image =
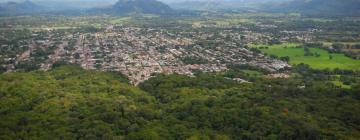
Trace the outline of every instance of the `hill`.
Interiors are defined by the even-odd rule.
[[[166,14],[170,14],[174,12],[169,6],[163,3],[156,0],[120,0],[112,6],[107,7],[105,6],[101,6],[94,8],[88,8],[90,7],[85,8],[88,14],[102,14],[104,13],[109,14],[120,15],[136,13],[151,14],[157,14],[161,15]],[[56,1],[50,1],[46,3],[41,3],[47,6],[41,6],[34,3],[28,0],[23,2],[10,2],[0,5],[0,15],[16,15],[39,14],[65,14],[65,15],[69,13],[74,14],[79,14],[83,13],[83,9],[79,8],[74,8],[77,6],[72,6],[68,4],[64,5],[58,4],[56,7]],[[91,5],[88,1],[86,4]]]
[[[224,7],[223,3],[214,1],[182,1],[184,2],[171,3],[171,5],[170,6],[176,9],[187,10],[213,10],[222,9],[220,8]]]
[[[353,91],[335,87],[327,82],[311,80],[322,75],[313,73],[305,67],[300,68],[306,81],[305,88],[299,88],[299,85],[304,85],[303,80],[295,79],[256,79],[251,83],[241,84],[224,77],[220,74],[199,74],[195,77],[190,77],[179,75],[158,75],[136,87],[129,85],[123,77],[116,73],[84,70],[76,66],[61,66],[47,72],[34,71],[25,73],[17,72],[0,74],[0,139],[114,139],[137,140],[146,139],[150,140],[199,139],[227,140],[234,139],[355,139],[360,137],[360,93],[360,87],[354,87]],[[236,68],[230,75],[236,74]]]
[[[112,11],[116,14],[122,15],[123,14],[135,13],[154,14],[168,14],[173,12],[173,10],[167,5],[163,3],[156,0],[120,0],[112,7]]]
[[[278,6],[272,6],[273,11],[286,12],[298,12],[307,15],[327,15],[331,16],[346,15],[356,15],[360,14],[360,0],[305,0],[295,0],[290,2],[284,3]]]
[[[184,1],[174,2],[170,3],[170,6],[176,9],[189,10],[253,10],[266,3],[276,4],[284,2],[289,0],[196,0],[190,1],[186,0],[188,1]]]
[[[197,1],[187,1],[177,2],[171,3],[171,6],[177,9],[194,10],[229,10],[233,9],[254,11],[279,12],[295,12],[300,13],[306,15],[335,16],[348,15],[352,16],[360,14],[360,0],[225,0],[213,1],[199,0]]]
[[[0,5],[0,12],[2,12],[2,14],[12,15],[27,14],[39,13],[45,10],[45,8],[34,3],[28,0],[27,0],[23,2],[10,2]]]

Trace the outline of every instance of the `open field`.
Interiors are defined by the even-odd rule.
[[[336,86],[337,86],[347,89],[351,89],[351,86],[347,85],[346,86],[343,82],[336,80],[337,81],[332,81],[332,83]]]
[[[290,58],[290,64],[298,64],[302,63],[310,65],[312,68],[319,69],[333,69],[337,68],[349,70],[360,70],[360,60],[355,60],[345,56],[346,55],[337,53],[331,54],[324,50],[317,48],[310,48],[310,52],[314,54],[320,54],[317,56],[305,56],[304,53],[304,48],[299,48],[295,47],[300,45],[299,44],[283,44],[279,45],[271,45],[273,46],[265,45],[252,45],[251,47],[257,48],[261,50],[262,52],[267,54],[270,55],[275,55],[279,57],[289,56]]]
[[[325,42],[321,42],[326,46],[330,46],[337,43],[348,45],[353,45],[360,44],[360,42],[333,42],[323,41]]]
[[[128,22],[133,18],[130,17],[118,17],[120,18],[116,18],[109,21],[111,24],[122,24]]]

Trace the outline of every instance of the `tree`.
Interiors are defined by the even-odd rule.
[[[304,56],[313,56],[314,55],[310,50],[308,47],[304,47]]]
[[[270,54],[270,58],[277,59],[278,59],[278,56],[272,54],[271,56]]]
[[[0,67],[0,74],[6,72],[7,70],[5,67],[1,66]]]
[[[352,87],[352,89],[353,97],[359,100],[360,100],[360,84],[358,84]]]
[[[280,57],[280,60],[287,62],[291,61],[290,60],[290,57],[288,56],[283,56],[285,57]]]
[[[161,138],[157,132],[151,129],[143,129],[138,132],[134,132],[129,134],[126,138],[126,139],[131,140],[163,140],[165,139]]]
[[[34,62],[30,61],[22,61],[20,62],[16,65],[15,66],[16,69],[26,71],[26,72],[31,71],[37,70],[41,67]]]

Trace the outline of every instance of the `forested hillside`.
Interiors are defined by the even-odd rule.
[[[302,72],[290,79],[277,79],[253,78],[252,83],[239,83],[224,77],[223,73],[198,74],[192,78],[179,75],[158,75],[136,87],[126,84],[127,80],[118,74],[83,70],[76,66],[62,66],[48,72],[8,73],[0,75],[0,140],[15,139],[101,139],[158,140],[187,139],[191,140],[204,139],[220,140],[235,139],[355,139],[360,137],[360,88],[355,84],[349,89],[343,89],[321,79],[325,74],[310,70],[305,66],[299,66],[294,69]]]

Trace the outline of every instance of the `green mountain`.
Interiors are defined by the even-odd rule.
[[[35,71],[26,73],[18,72],[0,74],[0,139],[34,139],[38,140],[59,139],[92,139],[159,140],[211,139],[216,140],[245,139],[354,139],[360,138],[360,87],[353,87],[353,90],[339,89],[324,81],[318,82],[310,79],[318,76],[305,68],[299,68],[302,72],[307,74],[305,87],[302,80],[292,79],[256,79],[251,83],[241,84],[217,74],[198,74],[196,78],[179,75],[158,75],[136,87],[126,84],[127,80],[117,73],[92,71],[84,70],[76,66],[62,66],[46,72]],[[237,73],[232,72],[229,76]]]
[[[163,3],[156,0],[119,0],[112,8],[113,11],[117,14],[124,14],[135,13],[154,14],[169,14],[173,12],[173,10],[167,5]]]

